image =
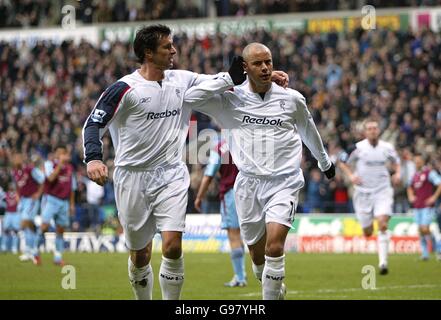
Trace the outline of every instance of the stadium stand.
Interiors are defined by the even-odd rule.
[[[243,16],[259,14],[271,14],[293,12],[301,12],[343,10],[351,10],[358,9],[367,4],[380,8],[407,7],[428,7],[441,5],[441,0],[402,0],[382,1],[376,0],[372,1],[356,0],[296,0],[292,1],[284,0],[155,0],[87,0],[78,1],[68,0],[57,1],[53,0],[23,1],[0,0],[0,28],[10,27],[11,28],[43,26],[51,26],[59,24],[62,18],[60,9],[65,5],[71,5],[75,7],[78,13],[75,19],[85,24],[112,22],[142,21],[151,20],[195,18],[202,17]]]
[[[176,67],[202,73],[214,73],[225,69],[231,57],[251,41],[266,43],[273,53],[274,64],[277,69],[287,71],[290,76],[290,86],[304,94],[318,128],[334,159],[343,150],[349,150],[360,137],[361,121],[369,116],[379,119],[384,132],[382,137],[400,150],[411,145],[415,151],[428,155],[434,166],[441,167],[441,85],[441,36],[431,30],[415,31],[394,31],[380,28],[375,34],[359,29],[352,32],[311,33],[304,31],[269,31],[257,29],[245,35],[217,33],[212,36],[199,37],[182,33],[176,34],[174,40],[178,53]],[[84,181],[85,171],[82,162],[81,129],[86,117],[104,89],[119,78],[137,67],[130,43],[116,41],[111,43],[103,42],[98,45],[84,41],[77,44],[72,41],[54,42],[38,42],[34,45],[2,41],[0,45],[0,177],[2,187],[8,180],[9,165],[8,155],[17,151],[29,155],[38,154],[43,158],[49,157],[51,148],[61,141],[71,147],[73,164],[79,181]],[[310,208],[311,198],[308,186],[312,180],[310,175],[316,165],[307,151],[302,166],[307,181],[299,208],[299,212],[350,212],[349,193],[340,174],[330,183],[321,177],[312,197],[323,204],[320,208]],[[20,3],[1,1],[0,14],[10,17],[6,26],[45,25],[52,21],[51,8],[45,0],[41,6],[32,6],[28,0]],[[100,10],[108,10],[103,16],[112,17],[112,21],[130,21],[130,9],[126,3],[127,15],[109,14],[122,11],[117,6],[124,7],[125,1],[115,1],[113,6],[107,7],[100,1],[92,11],[94,17],[90,22],[99,21]],[[90,225],[90,219],[85,219],[87,203],[80,187],[77,197],[78,212],[75,227],[86,230]],[[208,117],[195,113],[192,120],[198,120],[198,130],[215,126]],[[111,161],[114,156],[109,135],[103,138],[105,161]],[[111,180],[103,201],[112,202]],[[413,1],[395,1],[402,5],[412,5]],[[45,16],[46,20],[32,20],[34,16]],[[428,1],[426,5],[434,5],[440,2]],[[176,7],[177,1],[170,1],[170,6]],[[191,189],[189,202],[192,203],[191,195],[197,191]],[[272,1],[261,1],[262,7]],[[344,1],[335,1],[340,7]],[[157,18],[170,18],[159,14]],[[402,211],[409,207],[403,203]],[[285,1],[275,1],[281,6]],[[89,1],[82,1],[83,6]]]

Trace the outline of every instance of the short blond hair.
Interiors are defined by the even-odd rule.
[[[367,118],[367,119],[363,121],[362,125],[364,130],[365,130],[368,123],[376,123],[378,128],[379,128],[379,124],[380,125],[378,120],[374,118]]]

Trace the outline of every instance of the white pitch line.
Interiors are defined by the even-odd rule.
[[[424,285],[420,285],[416,284],[417,285],[408,285],[386,286],[373,289],[353,288],[333,289],[329,289],[307,290],[301,291],[295,290],[287,291],[287,294],[298,295],[298,294],[329,293],[349,292],[362,291],[373,291],[384,290],[407,289],[430,288],[441,287],[441,284],[432,285],[428,284]],[[256,296],[261,295],[261,292],[251,292],[253,293],[241,294],[241,296]]]

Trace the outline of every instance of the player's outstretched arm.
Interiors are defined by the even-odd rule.
[[[218,94],[222,93],[229,89],[233,87],[234,83],[228,73],[220,73],[218,77],[214,79],[205,81],[198,85],[192,87],[186,91],[185,95],[184,102],[188,107],[192,108],[196,108],[201,107],[206,104],[209,100],[213,98]],[[211,103],[215,103],[214,101]]]
[[[246,79],[246,74],[244,73],[243,62],[243,58],[239,56],[235,56],[230,65],[228,72],[219,73],[215,78],[203,82],[187,90],[184,101],[189,108],[195,108],[200,107],[217,94],[222,93],[236,85],[242,84]]]
[[[286,72],[279,70],[272,71],[271,80],[283,88],[287,88],[289,84],[289,76]],[[191,85],[191,86],[195,86],[199,85],[204,82],[215,79],[219,75],[196,74],[195,72],[195,76]],[[231,69],[235,62],[243,63],[243,58],[239,56],[235,56],[233,62],[230,66]],[[246,80],[246,73],[240,72],[238,74],[243,80],[241,83]],[[242,67],[239,63],[237,67]],[[242,80],[239,80],[238,83]],[[234,70],[229,71],[235,71]],[[184,71],[187,72],[189,71]]]

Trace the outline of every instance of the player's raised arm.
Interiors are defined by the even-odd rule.
[[[101,138],[105,131],[117,112],[120,105],[125,95],[130,88],[130,86],[124,82],[118,81],[106,89],[99,99],[97,103],[88,118],[83,128],[84,163],[87,163],[87,173],[90,179],[102,186],[106,182],[108,173],[107,167],[102,161],[102,143]]]
[[[193,87],[186,91],[184,102],[188,107],[192,108],[196,108],[203,107],[207,102],[209,100],[215,97],[216,94],[219,94],[233,87],[233,83],[231,77],[226,73],[220,73],[216,79],[205,81],[198,85]]]
[[[238,82],[242,83],[246,80],[246,76],[243,73],[243,68],[241,71],[241,67],[243,63],[243,58],[240,56],[234,56],[229,72],[236,70],[235,74]],[[287,88],[289,83],[289,75],[285,72],[280,70],[276,70],[271,72],[271,81],[276,83],[284,88]],[[206,81],[212,80],[218,77],[218,75],[196,74],[196,75],[192,82],[191,86],[196,86]],[[231,68],[235,68],[232,71]],[[237,81],[234,78],[233,81]]]
[[[312,117],[306,105],[305,99],[302,95],[298,94],[294,97],[296,105],[295,117],[296,123],[297,128],[302,140],[311,152],[314,157],[318,162],[319,169],[324,172],[328,179],[335,177],[335,166],[331,161],[323,145],[323,143]]]
[[[184,101],[188,107],[193,108],[202,107],[209,99],[213,98],[216,94],[220,94],[236,85],[242,84],[246,79],[243,67],[243,57],[234,57],[229,69],[228,72],[220,73],[213,79],[201,82],[200,84],[187,90]]]

